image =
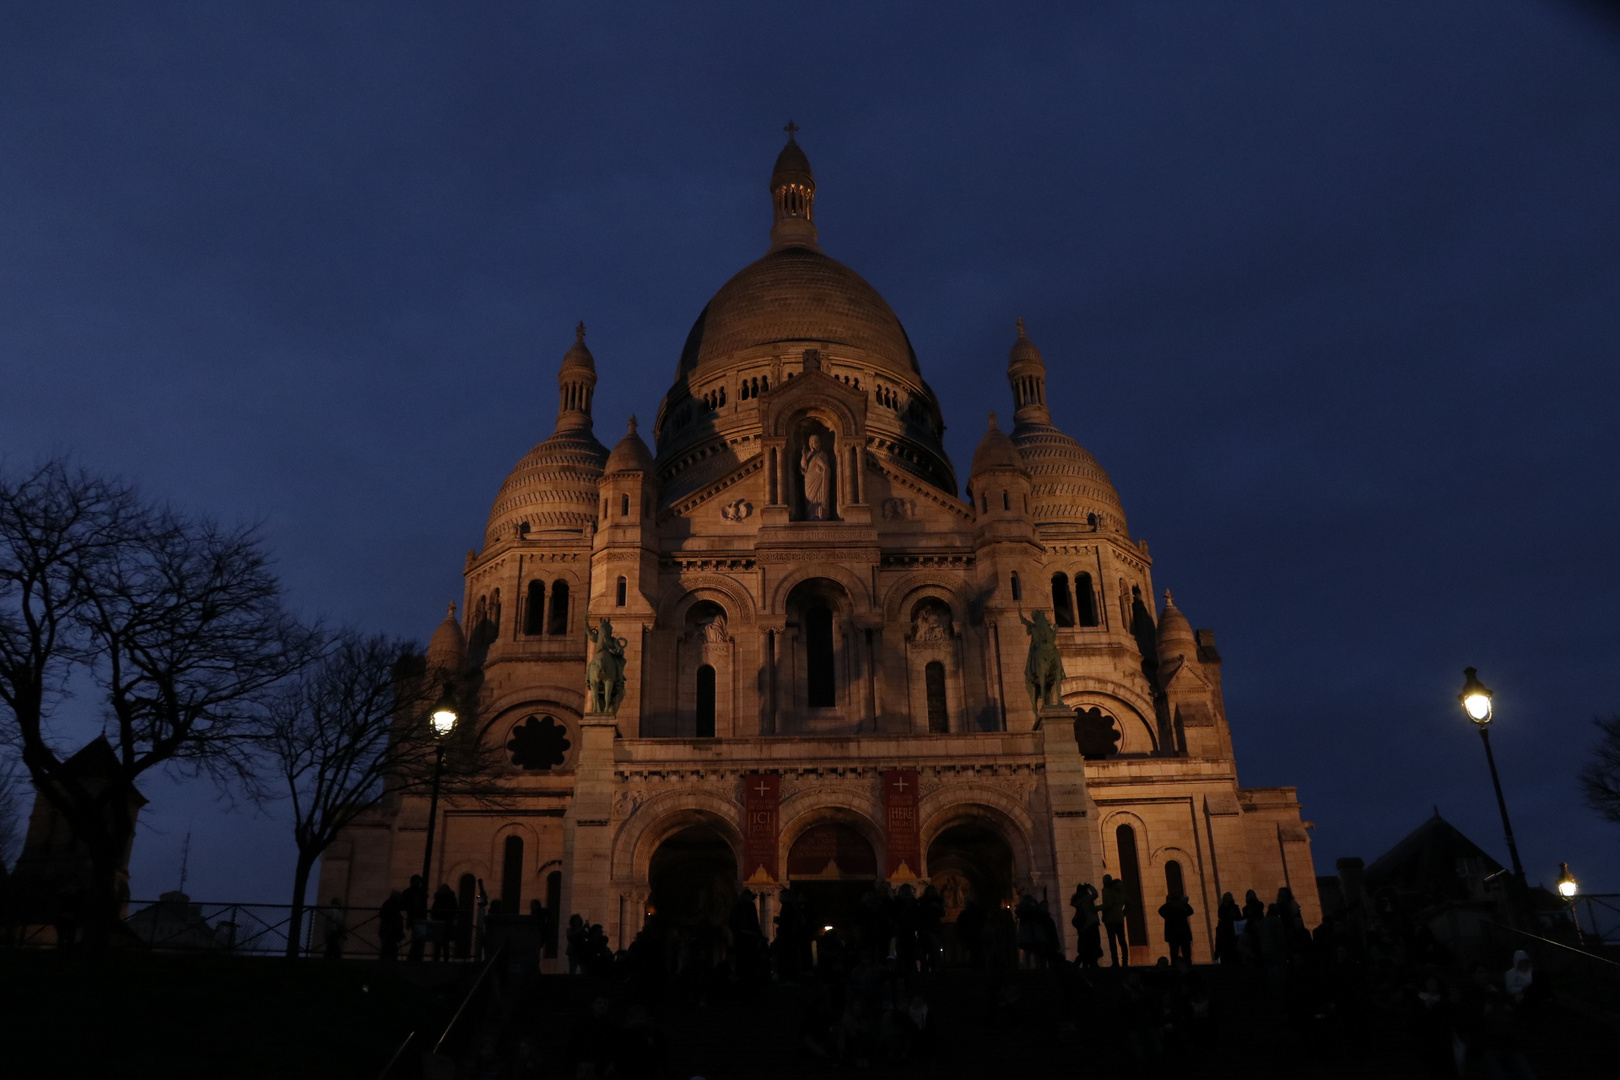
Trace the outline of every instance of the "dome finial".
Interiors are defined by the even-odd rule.
[[[629,415],[627,427],[627,435],[633,435],[637,433],[638,426],[638,422],[634,413]]]
[[[1050,413],[1046,401],[1046,370],[1040,352],[1028,335],[1024,319],[1020,315],[1016,320],[1017,337],[1009,353],[1008,376],[1015,402],[1014,427],[1031,423],[1050,424]]]
[[[989,427],[994,428],[997,426],[997,416],[994,410],[990,410],[988,416],[988,421]]]
[[[1171,591],[1167,588],[1164,592],[1165,604],[1167,608],[1174,606]]]
[[[773,205],[774,221],[771,234],[771,251],[789,248],[806,248],[819,251],[813,210],[816,185],[808,159],[793,137],[800,128],[790,120],[784,128],[788,138],[774,165],[770,183]]]
[[[582,320],[575,325],[576,340],[566,352],[559,370],[559,411],[556,431],[578,428],[590,429],[592,425],[591,407],[597,378],[593,356],[584,341],[586,329]]]
[[[447,617],[451,619],[455,618],[457,610],[457,605],[453,601],[448,604]]]

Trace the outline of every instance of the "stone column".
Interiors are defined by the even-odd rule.
[[[1037,719],[1037,729],[1042,735],[1046,795],[1051,811],[1050,822],[1053,877],[1042,879],[1049,887],[1049,903],[1067,957],[1073,959],[1076,943],[1067,903],[1080,883],[1088,881],[1100,889],[1099,862],[1095,853],[1093,836],[1097,819],[1097,808],[1086,787],[1084,761],[1074,737],[1074,711],[1065,705],[1041,707]]]
[[[613,745],[618,733],[614,716],[593,713],[585,715],[580,724],[580,743],[574,790],[563,824],[564,841],[560,925],[565,927],[571,914],[579,914],[588,922],[601,922],[611,941],[615,936],[618,919],[618,898],[611,879],[611,810],[613,790]]]

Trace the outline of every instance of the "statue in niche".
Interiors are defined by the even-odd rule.
[[[727,621],[723,611],[714,609],[699,616],[696,622],[687,633],[688,640],[696,643],[723,644],[728,640]]]
[[[591,713],[605,715],[616,715],[625,695],[625,651],[627,639],[613,635],[610,619],[602,618],[599,627],[591,627],[587,622],[586,631],[590,640],[596,644],[596,650],[587,667],[586,678]]]
[[[831,465],[829,455],[821,449],[820,435],[811,434],[807,439],[806,448],[801,456],[800,465],[802,475],[806,520],[821,521],[830,519]]]
[[[952,621],[948,609],[937,603],[927,603],[917,613],[914,626],[913,639],[919,643],[936,643],[950,641],[952,634]]]
[[[1031,640],[1026,664],[1026,685],[1031,697],[1032,708],[1038,712],[1042,707],[1059,704],[1058,697],[1064,675],[1062,660],[1057,643],[1056,629],[1048,620],[1043,610],[1036,610],[1033,621],[1018,615]]]

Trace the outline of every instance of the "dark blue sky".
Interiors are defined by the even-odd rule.
[[[990,407],[1011,408],[1003,374],[1015,316],[1024,316],[1050,367],[1054,417],[1107,467],[1166,587],[1195,624],[1217,629],[1243,782],[1298,785],[1323,873],[1343,854],[1378,855],[1434,807],[1506,861],[1482,751],[1453,700],[1469,663],[1497,690],[1499,761],[1531,880],[1551,880],[1563,858],[1590,884],[1620,891],[1620,833],[1580,805],[1574,782],[1596,713],[1620,711],[1620,519],[1614,474],[1620,455],[1620,33],[1580,5],[1553,3],[783,5],[50,3],[0,5],[0,453],[13,464],[66,450],[192,508],[263,523],[295,603],[311,612],[424,639],[442,615],[505,472],[553,426],[557,363],[583,318],[599,365],[598,432],[611,444],[629,412],[653,416],[691,322],[716,287],[766,248],[768,171],[790,116],[815,167],[823,247],[873,282],[904,322],[945,411],[949,451],[964,470]],[[190,892],[210,899],[284,900],[292,857],[281,821],[219,806],[208,788],[156,782],[132,869],[138,896],[174,887],[184,833],[194,829]]]

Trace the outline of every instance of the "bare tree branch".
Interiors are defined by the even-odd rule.
[[[1620,824],[1620,714],[1608,717],[1594,719],[1593,723],[1600,733],[1600,738],[1593,748],[1590,761],[1583,767],[1579,778],[1585,799],[1590,808],[1612,823]]]

